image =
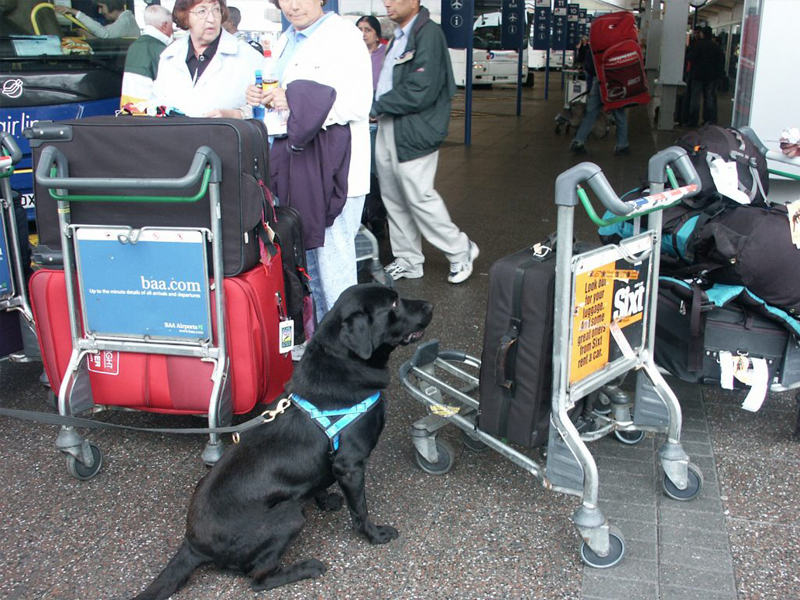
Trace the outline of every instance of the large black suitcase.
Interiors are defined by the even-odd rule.
[[[540,446],[547,441],[551,403],[552,371],[553,320],[555,285],[555,252],[550,252],[543,256],[536,255],[530,247],[494,262],[490,270],[490,283],[480,375],[480,408],[477,424],[481,430],[513,443],[529,448]]]
[[[792,388],[800,379],[800,343],[796,334],[800,331],[800,323],[792,331],[791,322],[781,318],[746,291],[730,303],[720,306],[711,303],[703,289],[662,277],[659,288],[656,328],[655,362],[678,378],[688,382],[720,385],[719,352],[724,351],[767,360],[770,382]],[[746,387],[738,381],[734,380],[735,387]]]
[[[39,122],[24,132],[31,140],[35,166],[44,147],[54,145],[67,157],[70,177],[151,178],[176,178],[187,174],[198,147],[209,146],[219,155],[222,163],[221,186],[224,276],[234,276],[252,269],[259,261],[258,235],[264,213],[265,199],[262,185],[269,182],[267,131],[262,122],[256,120],[135,117],[130,116],[110,117],[105,116],[62,122]],[[179,227],[210,227],[210,212],[207,198],[191,203],[160,203],[76,202],[71,205],[71,223],[82,224]],[[57,204],[45,187],[35,184],[40,262],[51,267],[60,264],[60,237],[58,223]],[[175,195],[174,191],[156,189],[144,191],[132,190],[115,192],[114,195]],[[192,196],[199,190],[199,185],[181,195]],[[81,190],[69,190],[74,195]]]

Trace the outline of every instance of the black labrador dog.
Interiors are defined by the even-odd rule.
[[[280,566],[281,558],[305,524],[303,500],[313,497],[322,510],[339,510],[343,497],[326,490],[337,481],[351,513],[353,527],[374,544],[384,544],[399,536],[394,527],[376,525],[368,517],[365,492],[365,463],[377,442],[385,422],[385,405],[381,399],[340,432],[336,451],[331,437],[303,410],[294,406],[271,422],[243,433],[239,444],[233,445],[198,484],[189,506],[185,539],[165,569],[135,600],[164,600],[184,586],[197,567],[208,564],[248,575],[253,591],[272,589],[301,579],[318,577],[326,571],[324,563],[312,558],[287,566]],[[420,340],[432,317],[433,306],[428,302],[401,299],[394,290],[374,284],[353,286],[345,291],[321,323],[296,368],[286,391],[311,402],[322,412],[355,406],[389,385],[388,359],[394,348]]]

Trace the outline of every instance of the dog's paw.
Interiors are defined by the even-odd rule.
[[[366,532],[367,536],[371,544],[385,544],[398,537],[399,535],[398,531],[393,527],[387,525],[381,526],[376,525]]]
[[[301,563],[306,573],[308,578],[317,578],[325,574],[327,570],[327,566],[322,562],[316,559],[308,559],[302,563]]]
[[[323,493],[315,496],[315,501],[319,509],[325,511],[337,511],[341,509],[343,505],[343,498],[340,494],[332,493]]]

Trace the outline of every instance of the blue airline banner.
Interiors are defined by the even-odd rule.
[[[442,0],[441,5],[441,26],[446,38],[448,48],[460,49],[467,48],[470,44],[473,32],[473,0]]]
[[[508,50],[518,50],[522,45],[525,26],[525,5],[524,0],[502,0],[502,19],[501,42],[501,48]]]
[[[534,50],[547,50],[549,39],[551,15],[550,0],[536,0],[533,22],[533,36],[532,45]]]
[[[14,293],[12,275],[12,270],[6,237],[5,222],[2,214],[0,216],[0,299],[5,299],[11,297]]]
[[[580,9],[578,4],[568,4],[567,31],[567,49],[570,50],[574,49],[577,45],[579,40],[578,30],[579,14]]]
[[[121,243],[118,236],[129,233],[127,228],[78,228],[76,238],[80,288],[87,332],[100,335],[142,338],[146,336],[181,341],[205,341],[211,338],[210,310],[205,238],[199,231],[153,229],[141,231],[136,243]]]
[[[566,30],[567,22],[567,0],[554,0],[553,17],[552,25],[553,29],[552,42],[552,48],[555,50],[565,50],[567,47]]]

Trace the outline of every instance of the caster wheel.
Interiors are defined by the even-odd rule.
[[[480,441],[473,438],[465,432],[463,430],[461,435],[464,446],[469,450],[473,452],[482,452],[488,449],[488,445]]]
[[[594,410],[597,414],[605,416],[611,414],[611,407],[610,398],[606,394],[601,391],[600,390],[594,400]]]
[[[438,454],[438,460],[434,463],[430,462],[426,459],[418,452],[416,454],[416,460],[419,467],[428,474],[437,475],[442,475],[450,471],[454,463],[454,451],[451,445],[447,442],[438,439],[435,441]]]
[[[618,430],[614,432],[616,439],[624,444],[631,445],[636,445],[644,439],[645,435],[645,431],[620,431]]]
[[[609,536],[610,549],[609,554],[605,557],[600,557],[584,542],[581,544],[580,553],[582,561],[587,565],[593,568],[602,569],[613,567],[621,561],[625,552],[625,546],[624,539],[621,533],[610,531]]]
[[[702,489],[703,483],[703,477],[702,473],[698,467],[692,463],[688,464],[688,487],[684,490],[678,489],[665,473],[662,483],[664,493],[669,497],[675,500],[682,501],[688,501],[696,497]]]
[[[67,470],[74,478],[81,480],[88,480],[96,476],[102,466],[102,454],[100,450],[97,446],[90,444],[94,463],[92,467],[88,467],[79,461],[71,454],[67,454],[66,458]]]

